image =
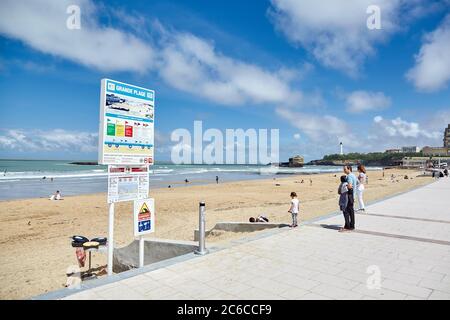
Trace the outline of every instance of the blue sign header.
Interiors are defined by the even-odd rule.
[[[106,91],[109,93],[114,93],[149,101],[154,101],[154,91],[122,83],[111,80],[106,80]]]

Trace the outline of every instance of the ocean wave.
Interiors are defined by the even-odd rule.
[[[239,174],[272,175],[307,174],[326,173],[335,173],[343,171],[341,167],[317,166],[307,166],[300,168],[279,167],[271,166],[250,166],[246,165],[226,166],[193,166],[171,165],[161,167],[155,166],[150,169],[150,175],[154,177],[176,176],[183,175],[189,175],[193,176],[207,174],[213,174],[217,175],[229,173]],[[29,179],[41,180],[46,176],[46,180],[51,178],[58,179],[62,179],[85,178],[90,179],[94,178],[107,177],[108,174],[106,169],[86,169],[88,170],[66,171],[52,171],[48,170],[44,171],[20,171],[14,172],[8,171],[5,176],[0,174],[0,181],[16,182],[22,180],[31,180]],[[382,170],[382,167],[372,167],[367,170]]]
[[[107,172],[101,169],[101,172],[84,171],[78,172],[8,172],[6,176],[0,176],[0,181],[9,181],[18,180],[39,179],[44,179],[42,178],[48,179],[55,178],[53,179],[69,178],[92,177],[100,177],[107,176]]]

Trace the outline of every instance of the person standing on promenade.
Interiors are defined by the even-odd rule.
[[[291,198],[291,203],[290,208],[288,211],[292,216],[292,224],[289,226],[293,228],[294,228],[298,226],[297,222],[297,218],[299,211],[299,200],[298,200],[296,192],[291,192],[290,196]]]
[[[350,221],[349,217],[346,212],[346,210],[348,203],[348,187],[347,176],[343,175],[340,179],[341,182],[338,188],[339,200],[339,207],[343,214],[344,215],[345,223],[344,227],[340,228],[340,231],[346,231],[350,229]]]
[[[354,198],[356,191],[357,180],[356,176],[352,173],[352,166],[350,165],[345,165],[343,171],[344,169],[344,172],[347,176],[347,180],[348,186],[347,184],[348,192],[348,201],[346,209],[344,214],[347,215],[347,219],[349,219],[349,227],[347,231],[347,229],[343,229],[339,230],[341,232],[354,230],[355,226],[354,203]]]
[[[358,198],[359,207],[358,211],[365,212],[365,207],[363,199],[363,195],[365,187],[366,179],[366,170],[364,165],[360,164],[359,163],[357,169],[359,173],[357,180],[357,185],[356,189]]]

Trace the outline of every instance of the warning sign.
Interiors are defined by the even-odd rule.
[[[151,213],[146,203],[144,202],[142,205],[140,210],[139,211],[138,217],[138,221],[143,221],[152,219],[151,218]]]
[[[148,198],[150,199],[136,200],[134,202],[134,235],[139,236],[150,233],[154,232],[154,215],[155,217],[154,208],[154,198]]]

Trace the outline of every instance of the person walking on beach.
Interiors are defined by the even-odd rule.
[[[357,180],[357,192],[359,207],[358,211],[365,212],[365,207],[363,199],[363,195],[365,188],[366,179],[367,179],[365,166],[359,163],[357,169],[359,173]]]
[[[289,210],[288,211],[290,214],[291,212],[292,220],[292,224],[289,226],[293,228],[298,226],[297,222],[297,218],[299,211],[299,201],[295,192],[291,192],[290,196],[291,198],[291,205]]]
[[[347,180],[346,180],[348,184],[347,186],[348,190],[348,201],[345,213],[348,220],[349,218],[348,229],[343,228],[339,231],[341,232],[354,230],[355,226],[354,203],[354,198],[356,191],[357,180],[356,176],[352,173],[352,166],[350,165],[345,165],[344,168],[344,172],[347,176]]]
[[[215,179],[216,180],[216,184],[220,183],[219,182],[219,178],[217,175]]]
[[[346,210],[347,209],[348,201],[348,191],[349,193],[348,187],[347,176],[343,174],[340,179],[341,182],[338,188],[339,200],[339,207],[342,212],[344,217],[345,223],[344,227],[339,230],[341,231],[350,230],[350,220]]]

